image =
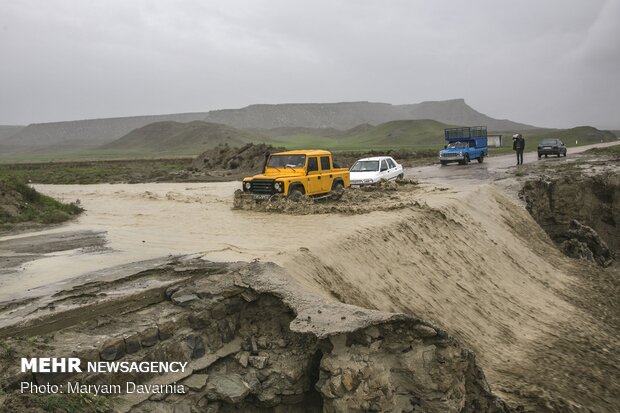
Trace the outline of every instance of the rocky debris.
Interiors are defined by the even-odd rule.
[[[126,353],[129,354],[135,353],[141,350],[142,347],[140,343],[140,337],[138,333],[136,332],[132,332],[124,335],[125,347]]]
[[[304,197],[296,202],[285,197],[275,196],[268,201],[254,200],[251,194],[247,194],[240,190],[236,190],[233,202],[233,209],[250,210],[264,212],[270,212],[299,215],[338,213],[348,215],[369,213],[375,211],[387,211],[419,206],[418,202],[412,195],[419,190],[418,181],[405,179],[375,184],[358,188],[349,188],[345,190],[343,196],[338,200],[334,200],[327,197],[316,198]]]
[[[238,404],[243,401],[248,394],[250,394],[251,390],[249,386],[239,374],[214,374],[209,377],[207,384],[206,395],[211,400],[221,400],[230,404]]]
[[[249,143],[241,147],[232,147],[227,144],[219,145],[212,149],[205,151],[196,158],[192,164],[192,169],[196,171],[241,170],[259,172],[263,166],[266,152],[272,153],[284,151],[287,148],[275,147],[270,145]]]
[[[199,265],[192,263],[188,270],[192,275],[161,293],[170,299],[100,322],[96,314],[89,335],[82,334],[84,323],[60,330],[43,347],[19,348],[15,356],[45,354],[73,354],[78,339],[90,342],[97,336],[102,342],[99,352],[85,347],[80,355],[107,360],[188,362],[188,371],[181,375],[126,373],[81,373],[73,377],[81,382],[122,384],[131,381],[138,383],[180,383],[188,389],[186,394],[122,396],[116,402],[120,411],[209,411],[218,412],[237,411],[346,412],[384,411],[407,412],[510,412],[507,406],[492,393],[472,353],[461,347],[458,342],[431,324],[402,314],[383,313],[323,299],[303,290],[279,267],[273,264],[251,263],[233,263],[216,273],[208,272],[210,263],[204,263],[205,272],[201,273]],[[12,362],[0,359],[0,384],[3,392],[18,396],[21,373]],[[59,383],[71,377],[50,377],[38,379]],[[187,303],[172,299],[193,294],[196,298]]]
[[[620,175],[609,171],[589,174],[567,171],[554,176],[541,176],[536,179],[525,182],[519,194],[526,204],[526,208],[537,222],[562,249],[569,256],[593,261],[603,266],[608,266],[612,257],[620,252],[620,232],[617,227],[620,220]]]
[[[184,385],[190,389],[196,391],[198,391],[205,387],[208,377],[208,375],[204,374],[195,374],[183,381]]]
[[[100,354],[101,359],[107,361],[112,361],[117,360],[124,356],[126,352],[125,349],[125,340],[122,338],[111,338],[104,343],[101,349]]]
[[[603,267],[607,267],[611,265],[613,261],[613,257],[612,253],[605,242],[601,238],[593,228],[583,225],[576,220],[572,220],[569,229],[564,237],[569,238],[562,243],[562,251],[571,258],[583,259],[594,262]]]

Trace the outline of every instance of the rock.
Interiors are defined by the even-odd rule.
[[[570,221],[569,229],[564,237],[569,239],[562,244],[562,248],[565,254],[574,258],[585,259],[595,262],[601,266],[606,267],[610,266],[613,261],[613,254],[607,245],[593,228],[582,224],[578,221],[574,219]]]
[[[172,302],[178,305],[183,305],[189,303],[193,301],[198,300],[199,297],[195,294],[181,294],[177,295],[177,293],[174,293],[171,298]]]
[[[356,379],[353,373],[350,369],[346,369],[342,374],[342,377],[341,382],[344,388],[348,391],[352,391],[356,386]]]
[[[239,351],[241,352],[237,353],[236,358],[240,365],[245,368],[248,366],[249,356],[249,352],[247,351]]]
[[[407,351],[411,349],[411,346],[409,342],[388,342],[390,343],[386,343],[381,347],[391,353],[402,353]]]
[[[247,373],[243,378],[246,383],[247,383],[251,390],[251,393],[256,394],[257,394],[262,390],[262,386],[257,374],[256,370],[249,369]]]
[[[109,361],[113,361],[119,359],[125,355],[125,342],[123,338],[111,338],[104,342],[101,348],[100,352],[100,356],[102,360]]]
[[[268,340],[266,336],[260,336],[256,341],[258,348],[260,348],[264,349],[268,348]]]
[[[242,298],[247,302],[251,302],[255,301],[258,297],[258,294],[252,290],[248,289],[246,289],[241,295]]]
[[[365,331],[365,333],[373,339],[377,339],[380,335],[380,333],[379,329],[375,326],[370,326],[372,327],[368,327]]]
[[[579,241],[575,239],[571,239],[563,242],[561,245],[562,252],[569,257],[586,261],[595,262],[594,256],[591,250],[589,249],[587,244]]]
[[[438,334],[436,330],[434,328],[427,326],[423,324],[417,324],[412,328],[412,332],[419,337],[423,338],[427,338],[434,337]]]
[[[236,404],[242,402],[250,392],[250,386],[237,374],[212,374],[208,379],[206,391],[207,397],[211,400],[221,400],[229,404]]]
[[[138,333],[136,332],[131,332],[133,333],[128,333],[124,335],[125,347],[126,353],[130,354],[135,353],[141,350],[142,347],[140,343],[140,338]]]
[[[87,362],[96,362],[100,360],[100,354],[98,349],[94,347],[89,348],[82,348],[84,349],[79,348],[72,354],[80,359],[80,366],[83,370],[87,370]]]
[[[281,398],[277,395],[273,389],[267,389],[267,390],[260,392],[257,396],[257,397],[260,402],[268,407],[274,407],[279,404],[281,403]]]
[[[218,320],[222,319],[227,316],[227,312],[226,305],[222,303],[217,303],[211,310],[211,315],[213,319]]]
[[[212,318],[211,311],[207,309],[208,310],[204,310],[197,312],[192,312],[188,317],[188,321],[191,328],[195,330],[202,330],[206,328],[210,323]]]
[[[165,340],[173,336],[174,335],[175,327],[175,321],[166,321],[158,324],[158,332],[159,340]]]
[[[342,397],[344,394],[344,387],[342,384],[342,377],[341,375],[337,375],[330,378],[330,380],[328,381],[330,393],[337,397]]]
[[[203,338],[199,335],[190,335],[186,337],[184,342],[190,352],[190,357],[193,359],[202,357],[205,353],[205,347]]]
[[[269,357],[261,356],[249,356],[249,364],[253,367],[257,369],[263,369],[266,365],[268,358]]]
[[[193,374],[181,383],[191,390],[197,391],[201,390],[206,384],[209,375],[203,374]]]
[[[140,344],[144,347],[150,347],[156,344],[159,340],[159,331],[157,327],[150,327],[139,333],[140,339]]]
[[[179,403],[174,405],[174,413],[192,413],[191,403],[187,401],[183,401]]]
[[[222,341],[222,342],[226,343],[232,341],[235,336],[235,324],[234,320],[226,319],[218,321],[218,328]]]

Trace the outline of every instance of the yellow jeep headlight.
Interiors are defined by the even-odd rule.
[[[284,187],[283,183],[279,182],[275,182],[274,184],[274,188],[276,192],[282,192],[284,188]]]

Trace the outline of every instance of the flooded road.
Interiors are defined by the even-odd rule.
[[[277,262],[285,253],[329,242],[362,227],[381,224],[394,219],[394,213],[374,212],[369,214],[348,216],[334,214],[297,216],[232,210],[233,192],[240,187],[238,182],[196,184],[178,183],[71,185],[35,185],[36,189],[45,194],[67,202],[79,200],[86,211],[74,221],[49,230],[0,237],[0,258],[4,264],[0,278],[0,302],[21,297],[49,293],[49,285],[92,272],[130,263],[174,255],[197,253],[212,261],[265,260]],[[48,250],[47,244],[74,233],[103,235],[105,242],[95,248],[85,247],[88,243],[65,244],[66,249]],[[31,245],[24,251],[23,244]]]
[[[516,162],[516,155],[513,153],[505,155],[485,157],[483,164],[473,160],[469,165],[460,165],[453,163],[443,166],[436,164],[428,166],[408,168],[405,175],[423,181],[438,183],[450,183],[456,181],[460,181],[467,180],[473,183],[480,181],[491,181],[514,176],[517,169]],[[575,155],[596,147],[607,147],[620,144],[620,142],[608,142],[572,148],[569,148],[567,157],[556,157],[552,156],[538,160],[536,152],[528,152],[524,154],[524,167],[528,164],[540,162],[541,163],[572,162]]]

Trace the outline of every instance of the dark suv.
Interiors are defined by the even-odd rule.
[[[548,157],[548,155],[555,155],[558,157],[567,155],[567,149],[564,143],[559,139],[545,139],[539,143],[537,152],[539,160],[543,156]]]

